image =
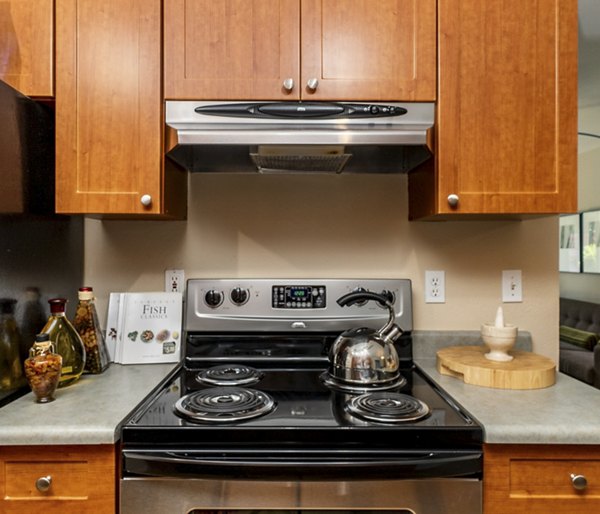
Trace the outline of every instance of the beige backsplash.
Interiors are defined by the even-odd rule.
[[[108,294],[112,291],[147,291],[164,289],[164,269],[183,268],[188,277],[399,277],[412,279],[414,302],[414,329],[419,330],[478,330],[482,322],[493,321],[501,296],[501,272],[505,269],[521,269],[523,274],[523,303],[504,303],[505,320],[531,333],[534,351],[556,360],[558,353],[558,303],[559,293],[557,216],[521,221],[409,222],[407,214],[407,177],[403,175],[323,175],[303,176],[225,175],[195,174],[190,176],[188,220],[175,222],[149,221],[102,221],[88,218],[85,223],[85,283],[94,287],[101,324],[105,322]],[[424,304],[424,272],[428,270],[446,270],[446,304]]]

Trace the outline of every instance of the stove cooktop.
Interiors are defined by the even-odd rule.
[[[402,374],[406,381],[404,385],[391,393],[400,396],[408,396],[427,406],[427,413],[419,419],[391,423],[366,419],[352,413],[348,405],[360,395],[340,392],[332,389],[324,384],[321,376],[326,372],[326,366],[307,368],[278,368],[260,369],[262,379],[248,387],[273,399],[274,407],[257,417],[235,421],[194,421],[184,414],[176,413],[175,405],[190,395],[214,389],[215,385],[202,383],[197,377],[205,371],[180,369],[131,418],[123,427],[122,438],[124,446],[148,443],[188,447],[192,444],[245,446],[276,445],[284,446],[304,445],[342,448],[365,444],[374,447],[403,447],[420,448],[432,446],[438,448],[476,447],[481,445],[482,429],[470,416],[456,405],[417,368],[403,369]],[[220,389],[235,388],[239,386],[216,386]]]

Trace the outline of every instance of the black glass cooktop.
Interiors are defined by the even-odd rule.
[[[311,447],[348,448],[355,446],[419,448],[432,446],[438,448],[476,447],[481,445],[482,429],[473,419],[432,383],[416,367],[402,370],[406,383],[392,392],[397,395],[407,395],[420,401],[428,407],[427,415],[415,421],[389,423],[363,419],[356,416],[347,408],[348,402],[357,395],[335,391],[324,384],[321,377],[328,368],[322,365],[309,368],[284,367],[260,369],[261,380],[246,387],[265,394],[273,400],[274,407],[258,417],[236,421],[197,422],[175,412],[175,406],[183,397],[214,387],[200,382],[197,377],[203,370],[180,369],[132,415],[123,427],[121,440],[125,446],[150,443],[177,447],[183,445],[255,447],[277,445],[283,448],[307,445]],[[218,386],[222,389],[230,386]]]

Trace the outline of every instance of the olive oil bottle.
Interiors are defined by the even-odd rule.
[[[41,333],[47,333],[54,346],[56,353],[62,357],[62,369],[58,387],[61,388],[69,385],[77,381],[80,377],[84,369],[86,360],[86,355],[85,348],[80,336],[65,315],[65,309],[67,300],[63,298],[54,298],[49,300],[51,314]]]

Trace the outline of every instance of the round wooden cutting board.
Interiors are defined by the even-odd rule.
[[[535,389],[548,387],[554,384],[556,379],[556,365],[551,359],[529,352],[515,350],[508,353],[515,358],[509,362],[497,362],[486,359],[484,355],[489,351],[487,347],[482,346],[454,346],[441,349],[437,353],[437,368],[440,373],[462,379],[464,383],[488,387],[506,389]]]

